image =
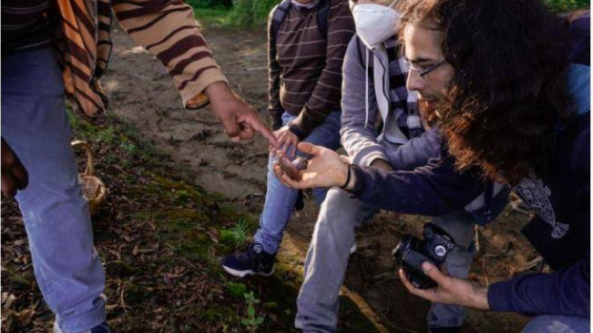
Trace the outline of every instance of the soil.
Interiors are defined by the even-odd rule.
[[[183,109],[180,98],[167,73],[158,61],[142,48],[137,46],[117,27],[113,33],[114,49],[112,62],[102,82],[110,98],[110,111],[133,126],[160,151],[170,156],[174,164],[190,170],[194,181],[210,193],[218,193],[234,207],[258,216],[265,198],[266,184],[267,145],[261,138],[242,144],[232,144],[208,109],[193,111]],[[429,307],[428,303],[409,294],[395,275],[391,252],[403,235],[409,233],[419,234],[427,218],[382,212],[361,229],[357,239],[358,249],[351,259],[343,293],[344,299],[352,302],[372,321],[379,332],[426,332],[426,315]],[[233,88],[259,111],[262,118],[267,119],[265,112],[267,95],[266,40],[264,31],[227,30],[214,27],[206,27],[203,32],[216,59]],[[504,280],[532,266],[537,256],[519,231],[530,217],[524,213],[508,208],[496,221],[478,230],[479,250],[469,279],[485,284]],[[279,257],[284,273],[291,270],[297,277],[296,288],[302,272],[303,262],[318,211],[312,199],[306,196],[304,209],[296,213],[289,224]],[[518,332],[528,319],[514,314],[469,311],[463,332]],[[340,319],[340,331],[349,332],[350,311],[342,309]]]
[[[155,58],[134,44],[123,32],[117,30],[114,35],[115,50],[113,61],[104,82],[112,101],[111,110],[132,123],[160,149],[172,156],[174,160],[192,169],[196,175],[196,181],[210,192],[217,192],[253,214],[259,214],[265,198],[267,153],[267,145],[260,137],[247,144],[237,145],[231,144],[216,121],[208,110],[188,111],[182,109],[179,97],[167,74]],[[370,317],[378,320],[380,326],[391,332],[426,332],[425,318],[428,307],[427,303],[407,293],[395,276],[390,253],[403,234],[411,232],[418,235],[426,218],[381,213],[362,230],[357,241],[359,249],[353,256],[350,264],[344,293],[351,296]],[[215,28],[204,28],[204,34],[216,60],[223,70],[233,88],[259,111],[262,118],[267,119],[265,111],[267,94],[266,39],[264,31],[227,30]],[[528,215],[508,209],[496,222],[480,229],[480,249],[475,262],[471,278],[482,283],[490,283],[505,279],[522,270],[537,256],[518,230],[528,221]],[[289,224],[280,259],[290,257],[298,270],[302,270],[302,264],[318,211],[313,201],[307,197],[304,210],[296,213]],[[517,332],[526,320],[517,315],[470,311],[463,332]]]

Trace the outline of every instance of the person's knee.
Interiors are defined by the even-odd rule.
[[[318,228],[331,229],[342,229],[356,223],[357,216],[356,212],[352,210],[353,200],[349,197],[347,193],[340,189],[336,188],[333,188],[328,191],[324,202],[322,203],[317,222]],[[354,225],[352,227],[354,230]]]
[[[345,199],[347,196],[344,191],[338,188],[330,188],[327,192],[321,206],[321,210],[320,214],[327,214],[328,212],[332,212],[339,208],[344,206],[345,202]]]
[[[471,215],[471,214],[465,211],[457,211],[455,212],[433,218],[432,223],[439,227],[452,237],[455,242],[455,244],[464,249],[470,249],[474,239],[475,221]]]
[[[469,250],[465,250],[459,247],[456,247],[449,253],[444,264],[445,267],[450,275],[455,277],[464,279],[468,277],[471,266],[475,253],[472,246]]]
[[[86,201],[83,194],[82,188],[79,182],[77,171],[74,169],[66,168],[59,172],[57,171],[49,172],[44,175],[32,177],[28,187],[17,194],[16,199],[21,207],[24,217],[28,224],[33,224],[48,219],[53,219],[53,216],[59,215],[66,211],[70,211],[71,214],[78,213],[85,209]],[[48,178],[47,175],[53,175]]]

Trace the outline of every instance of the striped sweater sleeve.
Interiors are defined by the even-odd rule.
[[[354,22],[347,1],[337,0],[332,1],[328,17],[327,42],[327,46],[325,66],[314,90],[299,116],[291,123],[291,127],[294,127],[293,131],[302,139],[307,136],[315,127],[323,123],[328,114],[339,108],[341,96],[342,68],[344,57],[349,43],[355,32]]]
[[[184,104],[188,108],[193,108],[205,105],[207,100],[204,90],[212,83],[226,80],[221,70],[214,60],[205,40],[201,34],[199,26],[195,20],[193,10],[181,0],[113,0],[113,9],[122,27],[136,43],[144,47],[161,61],[168,71],[180,93]]]

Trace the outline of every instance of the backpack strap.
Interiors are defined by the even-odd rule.
[[[270,28],[270,37],[273,37],[274,41],[276,40],[280,27],[284,20],[290,8],[291,4],[291,0],[284,0],[280,3],[273,9],[272,20]]]
[[[328,26],[328,19],[330,7],[330,0],[319,0],[319,2],[317,6],[317,22],[318,28],[323,37],[327,40]]]
[[[290,8],[291,4],[291,0],[284,0],[273,9],[272,20],[270,31],[271,36],[276,40],[280,27],[284,20]],[[328,19],[330,7],[330,0],[319,0],[317,7],[317,25],[320,32],[325,39],[327,39],[328,27]]]
[[[268,32],[268,57],[269,61],[275,60],[277,55],[276,46],[276,42],[278,33],[281,25],[290,7],[291,0],[284,0],[272,9],[271,14],[271,21],[269,25]]]
[[[269,59],[276,59],[277,54],[276,49],[276,42],[279,30],[291,6],[291,0],[284,0],[273,8],[270,14],[272,18],[269,27],[268,34],[269,48],[269,53],[268,55]],[[328,20],[330,5],[330,0],[319,0],[317,7],[317,22],[318,28],[323,37],[327,40]],[[270,46],[274,44],[274,48]]]

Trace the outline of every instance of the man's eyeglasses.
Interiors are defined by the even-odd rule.
[[[408,64],[410,71],[416,71],[418,72],[420,77],[424,78],[425,76],[439,67],[445,63],[446,62],[444,59],[428,67],[424,68],[419,68],[410,62],[408,62]]]

